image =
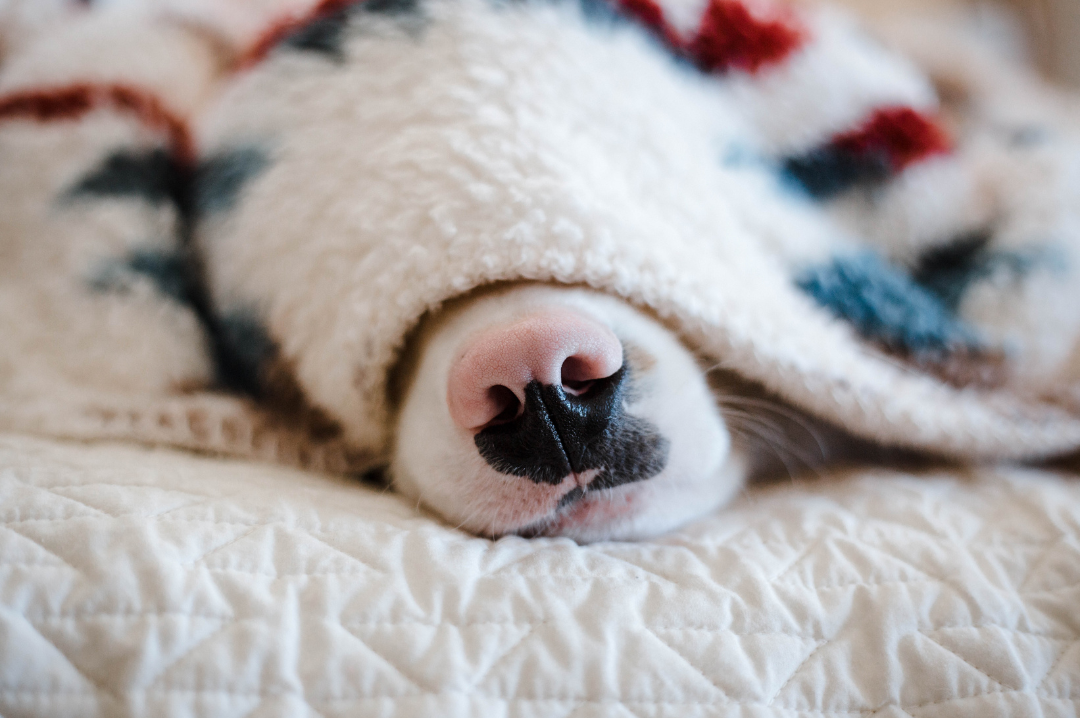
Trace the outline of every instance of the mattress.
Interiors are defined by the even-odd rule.
[[[730,508],[657,541],[579,546],[565,539],[478,539],[428,517],[397,496],[359,482],[282,468],[120,445],[79,445],[0,434],[0,716],[203,716],[242,717],[445,716],[630,717],[761,716],[807,717],[1074,716],[1080,703],[1080,482],[1063,472],[1018,468],[939,469],[908,473],[876,468],[848,470],[801,483],[749,490]]]

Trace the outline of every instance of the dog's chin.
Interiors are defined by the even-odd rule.
[[[568,476],[558,484],[534,483],[524,478],[499,473],[465,454],[420,466],[407,460],[398,465],[398,491],[438,511],[451,525],[489,539],[513,535],[531,538],[560,537],[583,543],[613,540],[643,540],[667,533],[726,504],[742,486],[746,469],[742,454],[721,439],[712,442],[713,456],[696,455],[693,468],[674,466],[649,480],[596,490],[581,489],[591,477]],[[410,477],[439,476],[440,481],[415,481]],[[448,477],[447,466],[457,466],[460,472]]]
[[[691,521],[711,513],[730,500],[742,483],[742,467],[740,462],[734,458],[706,481],[689,483],[681,487],[671,485],[661,479],[655,483],[634,484],[588,493],[567,505],[560,506],[550,513],[507,533],[529,538],[546,537],[568,538],[578,543],[592,543],[602,541],[644,540],[665,534]]]
[[[640,487],[626,486],[584,496],[567,506],[558,507],[546,516],[512,532],[517,535],[529,538],[544,537],[567,537],[579,542],[590,542],[604,540],[623,540],[647,537],[666,530],[662,527],[642,533],[638,524],[642,523],[643,512],[640,506],[644,498]]]
[[[410,423],[410,429],[400,442],[392,470],[397,491],[442,515],[451,525],[489,539],[512,535],[527,537],[565,537],[580,543],[614,540],[643,540],[667,533],[728,503],[744,484],[746,463],[741,452],[733,446],[722,423],[705,422],[695,427],[685,427],[672,441],[672,458],[662,472],[648,479],[596,490],[596,475],[567,476],[559,483],[535,482],[525,477],[503,474],[490,467],[463,437],[440,437],[439,430],[446,422],[433,421],[429,414]]]

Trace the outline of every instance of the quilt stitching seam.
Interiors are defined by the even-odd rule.
[[[47,548],[37,541],[30,537],[25,535],[3,523],[0,527],[1,528],[11,532],[35,545],[48,555],[53,557],[63,565],[75,571],[81,575],[84,575],[82,570],[75,566],[65,559]]]
[[[1003,690],[1008,690],[1008,688],[998,680],[990,676],[987,672],[976,665],[969,660],[961,656],[948,648],[925,633],[919,632],[919,635],[923,635],[927,639],[951,655],[964,664],[970,667]]]
[[[670,653],[674,655],[684,664],[715,689],[721,698],[728,704],[738,703],[732,697],[713,680],[706,675],[701,668],[693,663],[679,651],[674,648],[666,641],[659,637],[656,633],[646,626],[645,629],[649,634],[654,636],[660,644],[666,647]]]
[[[98,692],[118,702],[121,701],[120,697],[97,681],[92,678],[76,665],[67,654],[56,645],[53,641],[43,634],[24,617],[14,612],[9,610],[8,613],[14,613],[32,628],[35,634],[55,649],[58,655],[62,656],[70,667],[89,684],[95,688]]]
[[[1071,649],[1080,644],[1080,638],[1077,638],[1069,645],[1065,647],[1048,670],[1039,683],[1039,684],[1033,688],[1037,691],[1043,688],[1047,681],[1057,668],[1058,666]]]
[[[227,628],[231,628],[236,625],[234,622],[224,622],[223,624],[195,643],[173,660],[162,667],[151,676],[147,682],[148,684],[152,684],[158,680],[173,667],[177,665],[196,650],[213,638],[224,632]]]
[[[817,641],[815,648],[804,658],[783,683],[774,693],[770,698],[767,704],[769,707],[776,705],[776,700],[796,677],[803,668],[816,654],[822,647],[828,644],[827,640]],[[780,705],[779,707],[787,709],[787,706]]]

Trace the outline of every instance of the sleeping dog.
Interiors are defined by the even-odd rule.
[[[547,284],[519,283],[478,290],[426,317],[411,339],[392,380],[395,427],[390,475],[397,490],[421,504],[435,508],[449,521],[480,535],[568,536],[580,542],[636,539],[658,535],[725,505],[748,482],[792,477],[827,463],[854,461],[920,461],[915,453],[892,450],[859,439],[788,406],[759,387],[698,359],[673,331],[648,312],[621,299],[591,290]]]
[[[391,470],[398,490],[440,511],[449,521],[480,534],[566,535],[581,540],[642,537],[660,533],[722,505],[743,485],[747,460],[733,448],[731,434],[698,362],[669,329],[624,301],[592,291],[541,285],[513,285],[461,299],[424,322],[404,363]]]
[[[1067,414],[1035,398],[1070,378],[1080,314],[1067,268],[1075,252],[1071,172],[1058,148],[1032,148],[1032,134],[979,132],[963,153],[952,149],[927,78],[828,13],[799,16],[789,7],[728,0],[691,3],[462,0],[323,0],[307,14],[278,21],[217,69],[230,34],[105,22],[22,56],[0,79],[0,145],[10,167],[34,167],[34,182],[0,166],[8,211],[0,218],[9,282],[0,284],[0,316],[14,356],[39,352],[32,370],[0,373],[0,415],[58,387],[93,404],[105,422],[132,416],[128,437],[222,451],[258,433],[235,415],[212,421],[223,391],[243,393],[287,419],[301,417],[312,442],[335,442],[385,466],[396,489],[457,525],[482,535],[567,536],[581,541],[655,536],[726,503],[764,459],[748,434],[781,450],[817,441],[834,424],[863,439],[965,458],[1046,456],[1080,445],[1080,429]],[[174,413],[146,411],[147,398],[202,402],[182,435]],[[771,403],[778,398],[823,420],[808,428],[803,413]],[[124,409],[99,407],[109,392],[125,397]],[[860,446],[843,435],[817,452]],[[1024,392],[982,394],[991,383]],[[24,308],[46,312],[28,323]]]

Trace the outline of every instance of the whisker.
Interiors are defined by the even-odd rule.
[[[732,420],[730,428],[733,434],[754,440],[773,455],[784,467],[790,478],[794,479],[795,473],[791,460],[796,460],[815,475],[819,475],[817,468],[826,459],[824,455],[814,456],[811,451],[792,441],[788,435],[778,423],[759,413],[729,408],[724,411]]]
[[[472,500],[464,506],[465,512],[465,516],[458,524],[454,526],[454,530],[461,530],[464,525],[471,522],[480,512],[482,508],[478,500]]]
[[[731,407],[736,406],[756,408],[778,414],[802,429],[816,444],[823,459],[827,459],[829,455],[827,444],[822,438],[819,429],[804,414],[781,403],[772,400],[736,395],[726,395],[718,397],[718,403],[723,407]]]

